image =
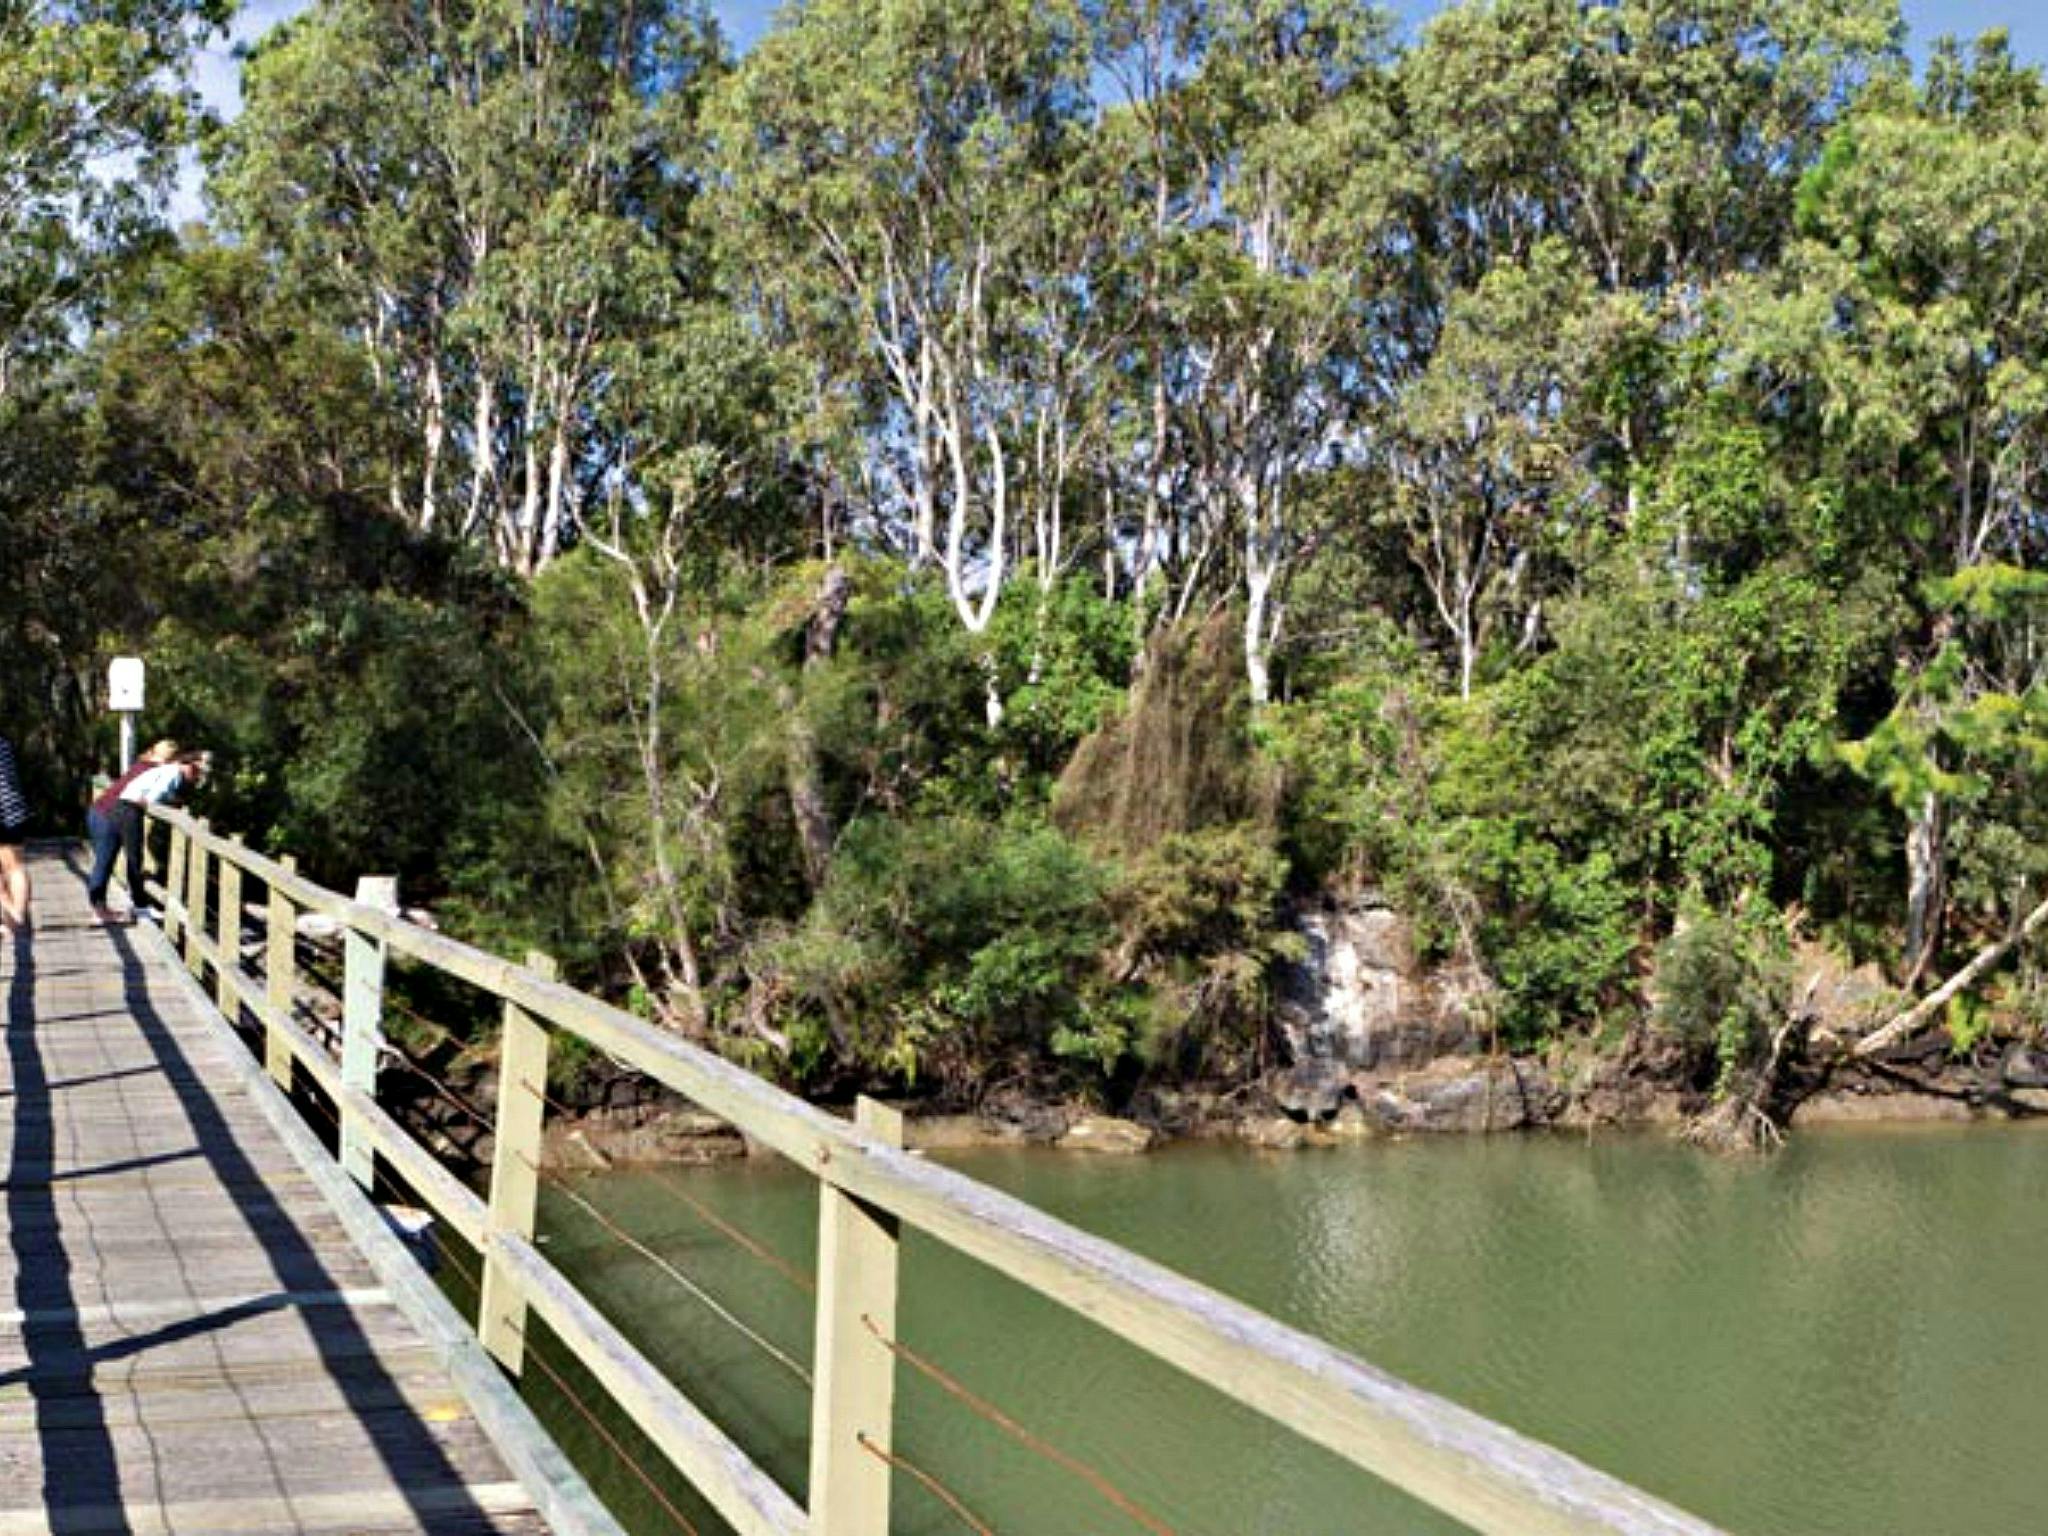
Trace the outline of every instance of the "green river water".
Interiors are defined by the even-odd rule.
[[[1191,1146],[1132,1160],[993,1151],[949,1158],[959,1167],[1747,1536],[2005,1536],[2048,1530],[2048,1132],[2029,1127],[1808,1132],[1772,1161],[1717,1161],[1657,1139],[1464,1138],[1280,1155]],[[906,1243],[900,1337],[1045,1440],[1090,1464],[1176,1536],[1375,1536],[1459,1529],[969,1262],[915,1236]],[[715,1303],[801,1366],[809,1362],[810,1297],[692,1212],[683,1192],[807,1269],[814,1255],[815,1196],[801,1175],[764,1159],[743,1165],[604,1174],[574,1187],[662,1260],[635,1253],[557,1193],[543,1211],[551,1255],[787,1487],[802,1489],[808,1395],[798,1375],[706,1304]],[[1000,1536],[1115,1536],[1147,1527],[908,1371],[899,1390],[898,1447]],[[647,1536],[683,1529],[661,1499],[705,1533],[720,1528],[685,1493],[650,1494],[601,1442],[608,1435],[556,1401],[546,1414]],[[899,1476],[897,1531],[920,1536],[972,1529],[930,1492]]]

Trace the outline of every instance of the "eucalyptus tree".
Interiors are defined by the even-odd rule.
[[[1590,281],[1561,241],[1545,241],[1524,260],[1502,257],[1471,288],[1453,293],[1445,305],[1433,351],[1386,409],[1374,457],[1385,470],[1383,515],[1396,529],[1430,596],[1435,622],[1450,636],[1459,694],[1472,696],[1483,656],[1509,620],[1521,616],[1516,642],[1525,648],[1539,635],[1543,582],[1536,560],[1594,491],[1575,408],[1580,361],[1589,345]]]
[[[330,0],[282,27],[248,64],[245,111],[216,148],[212,189],[231,230],[267,251],[316,312],[334,315],[364,351],[404,435],[385,472],[391,509],[421,529],[445,529],[491,548],[507,567],[531,573],[571,540],[597,463],[592,412],[608,339],[638,329],[701,276],[675,257],[695,248],[670,238],[687,199],[692,168],[665,155],[666,123],[687,112],[723,55],[715,27],[701,6],[608,4],[570,9],[520,0],[476,0],[456,5]]]
[[[1947,907],[1952,820],[1972,804],[1965,746],[1952,722],[1976,719],[1980,702],[2029,694],[2000,682],[1992,651],[2011,624],[1957,609],[1957,581],[1999,566],[2031,571],[2043,557],[2040,505],[2048,492],[2048,218],[2039,193],[2048,175],[2048,90],[2037,71],[2018,66],[1995,34],[1968,59],[1952,47],[1938,52],[1918,93],[1902,85],[1876,95],[1841,127],[1802,192],[1803,241],[1789,258],[1781,303],[1759,309],[1760,344],[1788,385],[1810,390],[1845,486],[1880,548],[1896,551],[1896,581],[1913,617],[1897,637],[1895,710],[1852,759],[1865,764],[1904,815],[1908,885],[1904,973],[1917,980],[1937,956]]]
[[[1800,178],[1860,89],[1897,74],[1901,31],[1895,0],[1819,0],[1790,6],[1761,0],[1613,0],[1475,0],[1440,12],[1401,63],[1402,120],[1425,183],[1411,210],[1405,302],[1388,316],[1391,410],[1378,463],[1386,482],[1383,513],[1400,531],[1430,590],[1462,690],[1470,691],[1480,651],[1489,634],[1539,641],[1546,589],[1568,583],[1610,536],[1632,529],[1689,400],[1688,359],[1708,346],[1719,286],[1771,269],[1791,236]],[[1669,558],[1684,561],[1684,521],[1677,519]]]
[[[1059,207],[1057,189],[1079,146],[1088,115],[1085,32],[1073,6],[1016,0],[817,0],[791,10],[738,67],[715,112],[723,224],[735,263],[764,313],[793,322],[793,341],[843,377],[863,416],[858,477],[875,503],[879,530],[917,566],[937,566],[960,624],[977,636],[987,630],[1013,569],[1020,496],[1057,494],[1051,486],[1029,487],[1037,438],[1060,439],[1079,358],[1068,358],[1074,273],[1046,269],[1047,244],[1080,232]],[[1036,455],[1040,474],[1062,474],[1065,458],[1046,447]],[[1002,713],[992,669],[987,700],[992,722]]]
[[[1287,584],[1304,544],[1296,506],[1300,480],[1328,467],[1355,437],[1360,399],[1379,388],[1370,353],[1377,306],[1393,286],[1400,231],[1394,217],[1405,191],[1384,13],[1352,0],[1217,0],[1200,15],[1201,65],[1186,85],[1182,121],[1188,136],[1184,216],[1167,233],[1177,294],[1171,302],[1167,429],[1186,468],[1186,498],[1196,523],[1194,565],[1211,557],[1235,575],[1244,607],[1243,655],[1255,705],[1270,696],[1270,654],[1283,625]]]
[[[9,393],[25,360],[43,349],[65,347],[89,289],[92,250],[134,228],[149,208],[149,192],[161,192],[197,118],[198,104],[183,75],[194,49],[225,25],[234,7],[224,0],[18,0],[0,9],[0,396]]]
[[[16,0],[0,7],[0,564],[7,596],[0,604],[0,689],[14,714],[11,727],[35,801],[44,807],[65,805],[73,786],[58,775],[90,759],[84,741],[94,690],[92,658],[104,626],[123,615],[131,598],[108,556],[128,511],[89,482],[103,445],[91,416],[92,381],[79,356],[124,270],[159,236],[162,195],[200,114],[185,72],[194,50],[225,24],[232,7],[223,0]]]

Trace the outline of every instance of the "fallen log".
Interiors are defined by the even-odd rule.
[[[2026,917],[2019,926],[1978,952],[1970,961],[1929,994],[1855,1042],[1848,1053],[1852,1059],[1863,1060],[1881,1054],[1917,1033],[1956,997],[1965,992],[1999,964],[2017,946],[2048,921],[2048,900],[2042,901]]]

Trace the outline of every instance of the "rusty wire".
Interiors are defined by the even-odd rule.
[[[676,1506],[657,1481],[607,1427],[581,1395],[548,1361],[520,1322],[507,1318],[502,1321],[521,1341],[525,1357],[540,1367],[549,1380],[603,1440],[616,1459],[627,1467],[661,1506],[674,1524],[688,1536],[701,1536],[701,1532]],[[481,1277],[430,1227],[436,1247],[480,1297],[482,1288]]]
[[[856,1441],[866,1451],[888,1465],[909,1475],[938,1499],[978,1536],[996,1536],[994,1530],[971,1512],[962,1500],[933,1475],[898,1453],[878,1445],[863,1432],[856,1432]]]
[[[779,1274],[797,1289],[807,1294],[815,1294],[817,1287],[814,1278],[798,1266],[723,1218],[686,1189],[672,1175],[657,1171],[656,1179],[701,1220],[737,1246]],[[576,1114],[576,1110],[526,1079],[521,1079],[519,1086],[542,1100],[544,1104],[562,1114]]]
[[[808,1387],[814,1385],[810,1370],[738,1317],[672,1262],[620,1227],[597,1207],[556,1176],[549,1173],[522,1156],[520,1160],[540,1178],[548,1180],[560,1193],[586,1213],[617,1241],[653,1265],[729,1326],[750,1340]]]
[[[907,1345],[884,1334],[871,1315],[862,1314],[862,1323],[882,1346],[1023,1447],[1090,1487],[1095,1493],[1152,1536],[1177,1536],[1174,1528],[1123,1491],[1102,1472],[1044,1440]],[[811,1371],[743,1321],[670,1261],[625,1230],[553,1172],[520,1155],[522,1164],[592,1218],[612,1239],[648,1261],[720,1319],[755,1344],[808,1387],[815,1385]],[[805,1293],[816,1293],[816,1279],[720,1216],[666,1174],[657,1177],[705,1223]],[[996,1536],[937,1476],[861,1435],[856,1436],[863,1449],[914,1478],[978,1536]],[[572,1389],[536,1350],[532,1357],[635,1474],[691,1536],[695,1530]],[[402,1053],[396,1053],[404,1064],[486,1128],[495,1128],[445,1084]],[[435,1244],[480,1295],[480,1280],[430,1227]],[[569,1106],[524,1079],[519,1085],[560,1113],[575,1113]],[[338,1127],[340,1117],[316,1094],[312,1098]]]
[[[861,1321],[874,1338],[886,1349],[1029,1450],[1081,1480],[1138,1525],[1158,1536],[1176,1536],[1174,1529],[1122,1491],[1101,1472],[1042,1439],[905,1344],[886,1335],[870,1314],[862,1313]]]
[[[738,1246],[784,1277],[792,1285],[805,1294],[816,1294],[816,1280],[792,1262],[726,1221],[686,1190],[672,1175],[657,1173],[656,1177],[674,1196],[683,1202],[702,1220]]]
[[[745,1322],[671,1261],[619,1226],[557,1174],[516,1153],[525,1167],[596,1221],[615,1241],[639,1255],[730,1327],[752,1342],[807,1387],[813,1384],[812,1374],[801,1362]],[[685,1195],[700,1216],[757,1257],[777,1267],[807,1289],[814,1291],[816,1286],[792,1267]],[[399,1058],[407,1067],[488,1129],[495,1129],[430,1072],[400,1053]],[[521,1086],[558,1110],[566,1107],[522,1078]],[[339,1129],[339,1115],[323,1102],[320,1106]]]

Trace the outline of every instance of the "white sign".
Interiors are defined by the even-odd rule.
[[[109,709],[118,712],[139,712],[144,708],[145,688],[145,668],[143,660],[137,657],[117,657],[110,663],[108,677]]]

